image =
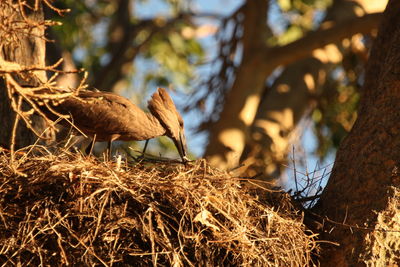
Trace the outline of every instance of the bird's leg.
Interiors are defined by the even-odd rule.
[[[112,147],[112,143],[111,139],[108,143],[108,149],[107,147],[108,153],[108,159],[109,161],[112,157],[112,149],[111,151]]]
[[[93,138],[89,145],[86,149],[85,151],[87,155],[90,155],[92,153],[94,146],[96,138],[96,133],[93,137]]]
[[[149,141],[149,140],[148,138],[145,142],[145,143],[142,153],[142,157],[144,157],[145,152],[147,148]]]
[[[149,141],[149,140],[148,138],[145,142],[145,144],[141,155],[137,157],[136,161],[140,161],[144,159],[145,152],[147,148]]]
[[[92,139],[90,143],[85,150],[85,153],[88,155],[90,155],[92,151],[93,145],[94,143]]]

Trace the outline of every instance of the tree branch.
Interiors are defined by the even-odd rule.
[[[360,33],[365,34],[371,32],[371,29],[377,28],[378,25],[382,17],[382,13],[371,13],[361,17],[353,18],[313,32],[311,32],[304,37],[298,40],[284,46],[266,49],[263,58],[269,69],[271,65],[276,66],[289,64],[309,56],[315,49],[321,48],[331,43],[336,43],[341,41],[342,39],[353,36],[355,34]]]

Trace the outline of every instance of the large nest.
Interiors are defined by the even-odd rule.
[[[117,266],[121,265],[200,266],[246,265],[257,266],[304,266],[310,264],[311,254],[316,246],[313,235],[306,234],[301,218],[289,204],[285,196],[269,198],[273,203],[262,203],[256,196],[254,190],[243,184],[243,180],[232,177],[226,173],[210,168],[203,159],[186,166],[181,164],[143,163],[134,164],[111,162],[102,162],[97,159],[67,152],[50,153],[43,149],[38,153],[18,152],[15,162],[10,162],[9,152],[0,151],[0,261],[8,265],[96,265]],[[273,208],[277,204],[283,204],[281,209]]]

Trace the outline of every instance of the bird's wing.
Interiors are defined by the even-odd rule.
[[[140,118],[148,117],[142,110],[133,104],[127,98],[110,93],[99,92],[81,91],[77,98],[73,97],[68,98],[54,109],[60,113],[66,115],[71,115],[73,124],[86,134],[92,136],[95,134],[98,141],[104,141],[114,139],[120,139],[121,135],[127,137],[127,140],[142,140],[146,137],[140,132]]]

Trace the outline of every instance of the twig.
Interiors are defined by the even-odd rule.
[[[16,113],[16,114],[13,126],[11,140],[11,147],[10,145],[11,153],[11,164],[13,167],[14,171],[16,171],[14,167],[15,156],[15,152],[16,134],[20,117],[19,113]],[[21,106],[22,102],[22,97],[19,97],[18,99],[17,110],[19,110]]]

